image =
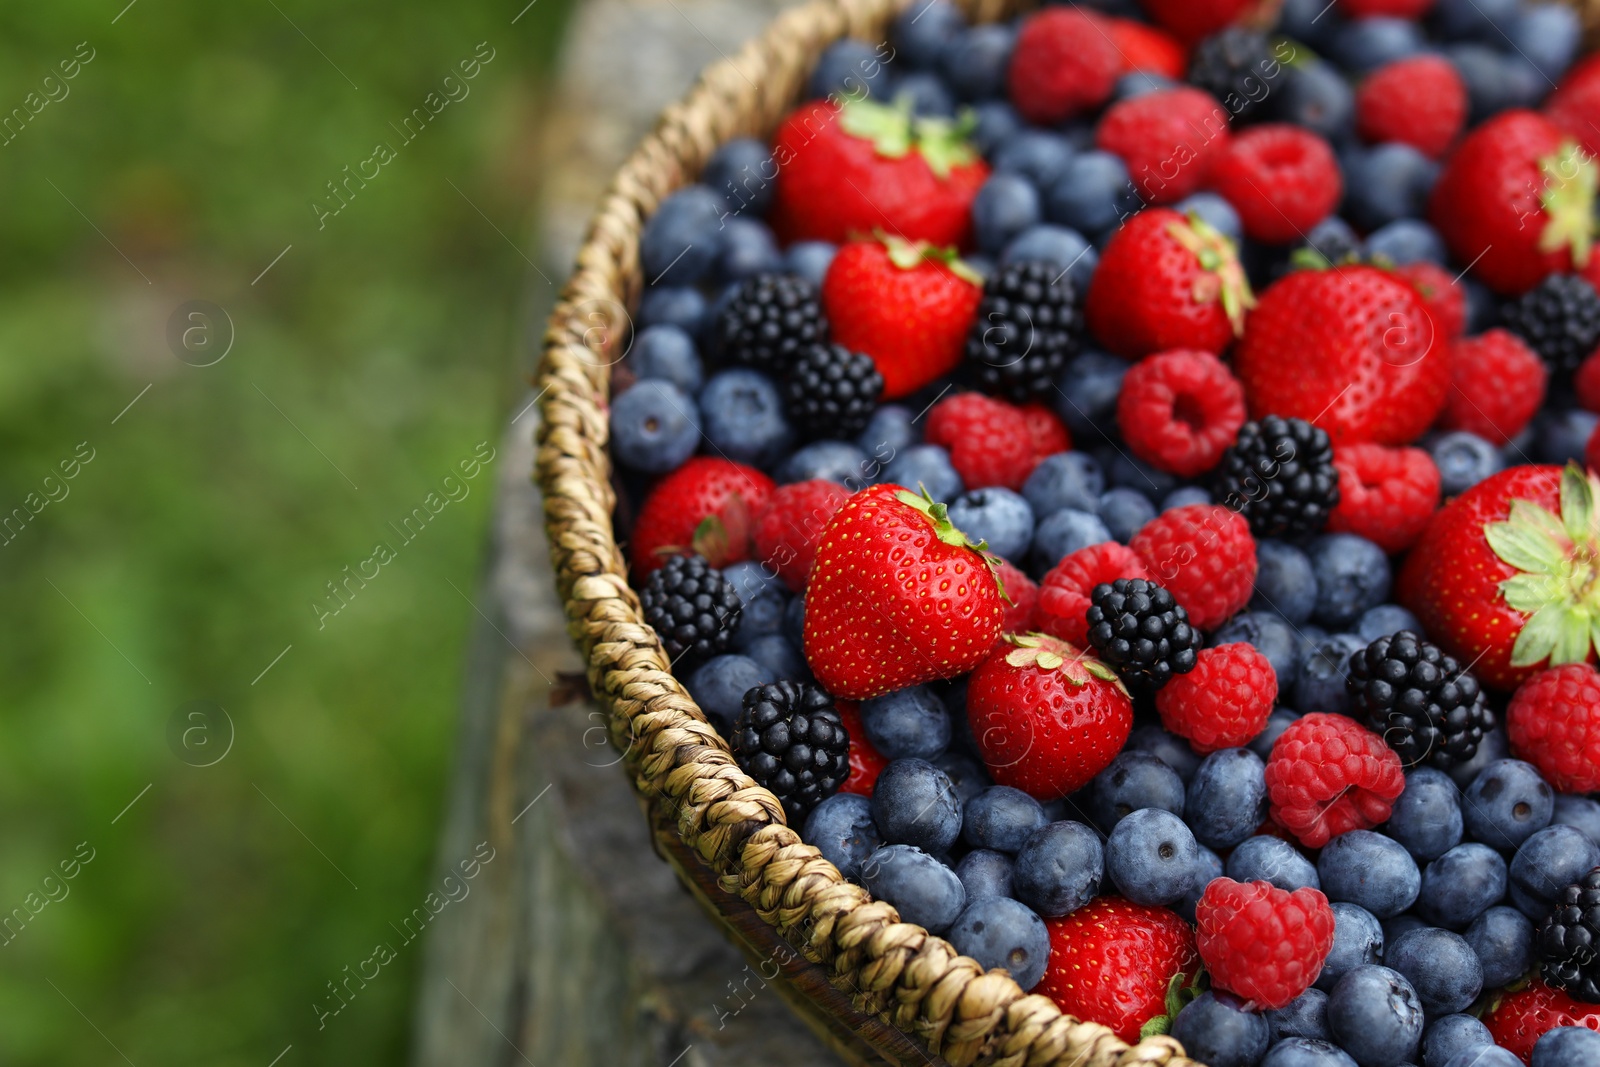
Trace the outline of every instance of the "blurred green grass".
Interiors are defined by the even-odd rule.
[[[42,881],[84,841],[95,858],[0,949],[0,1062],[13,1065],[102,1063],[264,1065],[292,1044],[281,1065],[404,1062],[418,941],[321,1030],[312,1003],[426,896],[456,721],[463,645],[471,623],[496,463],[405,548],[389,529],[482,441],[495,443],[526,366],[522,343],[538,300],[522,253],[535,183],[542,86],[569,3],[539,0],[511,24],[525,0],[181,3],[66,0],[0,12],[0,116],[60,87],[42,82],[85,41],[94,56],[0,153],[0,516],[24,505],[83,441],[95,456],[1,551],[0,916],[43,897]],[[197,298],[225,308],[237,335],[227,358],[203,369],[178,361],[164,339],[173,309]],[[237,731],[231,751],[212,767],[187,766],[167,743],[168,718],[191,699],[222,704]],[[482,42],[495,57],[411,144],[391,129]],[[399,154],[321,230],[310,202],[384,140]],[[399,556],[321,629],[311,604],[383,539]]]

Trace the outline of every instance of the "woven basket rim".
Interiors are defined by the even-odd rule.
[[[669,107],[607,187],[547,326],[537,380],[540,408],[537,468],[554,568],[573,638],[586,658],[591,689],[609,714],[611,734],[654,821],[675,822],[677,838],[711,871],[722,889],[746,901],[773,931],[826,972],[862,1013],[889,1023],[956,1067],[976,1062],[1038,1067],[1199,1067],[1170,1036],[1149,1037],[1130,1047],[1101,1024],[1072,1019],[1045,996],[1024,993],[1003,970],[988,971],[850,882],[785,823],[780,801],[745,775],[671,669],[656,633],[645,623],[613,530],[607,414],[609,368],[626,353],[622,340],[642,286],[637,241],[644,222],[667,194],[692,180],[717,144],[738,135],[764,136],[799,98],[804,78],[825,45],[845,35],[881,41],[891,18],[908,0],[815,0],[782,13],[736,55],[708,66],[688,94]],[[955,0],[972,21],[991,21],[1033,5],[1022,0]]]

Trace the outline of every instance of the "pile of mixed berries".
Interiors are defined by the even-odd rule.
[[[883,41],[833,44],[770,142],[734,139],[648,219],[638,248],[644,288],[627,357],[614,367],[610,428],[622,535],[642,607],[681,679],[750,777],[776,794],[791,825],[848,877],[974,959],[1126,1039],[1168,1031],[1208,1067],[1574,1067],[1600,1064],[1600,581],[1600,250],[1595,249],[1600,60],[1578,60],[1578,16],[1560,4],[1496,0],[1122,0],[1045,8],[1009,24],[969,26],[945,0],[915,0]]]

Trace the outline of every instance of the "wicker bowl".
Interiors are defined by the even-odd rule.
[[[779,800],[742,773],[725,742],[672,673],[657,634],[644,621],[613,526],[614,494],[607,451],[609,371],[627,349],[630,315],[643,287],[638,246],[641,226],[666,196],[693,180],[718,144],[738,136],[766,137],[799,98],[808,73],[826,46],[845,35],[880,41],[900,3],[895,0],[817,0],[786,12],[734,58],[711,66],[684,99],[672,106],[612,180],[547,327],[538,384],[542,406],[537,467],[554,567],[573,637],[587,659],[589,686],[608,714],[611,741],[622,751],[660,851],[705,908],[751,956],[761,975],[843,1056],[856,1063],[1027,1065],[1031,1067],[1197,1067],[1171,1037],[1149,1037],[1132,1048],[1103,1026],[1065,1016],[1047,997],[1025,994],[1004,971],[984,969],[851,882],[786,824]],[[973,21],[994,21],[1031,5],[1013,0],[960,0]]]

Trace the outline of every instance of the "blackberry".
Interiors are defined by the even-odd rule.
[[[1568,274],[1551,274],[1532,290],[1502,308],[1502,325],[1521,339],[1557,374],[1571,374],[1600,343],[1600,296],[1589,282],[1580,276]]]
[[[1097,585],[1091,592],[1091,605],[1087,610],[1088,640],[1105,663],[1112,667],[1129,687],[1144,692],[1158,690],[1176,675],[1193,671],[1202,637],[1190,624],[1188,614],[1167,589],[1146,579],[1122,579]]]
[[[733,727],[732,748],[740,768],[781,800],[790,826],[799,826],[818,803],[837,792],[849,774],[849,738],[831,696],[810,683],[782,680],[749,689],[744,696],[742,709]]]
[[[1263,33],[1240,27],[1229,27],[1203,39],[1196,45],[1190,59],[1188,81],[1211,95],[1231,113],[1236,124],[1262,117],[1264,103],[1269,96],[1261,90],[1268,88],[1266,72],[1281,67],[1274,58],[1269,38]]]
[[[650,576],[640,597],[645,620],[657,631],[670,660],[674,663],[687,654],[693,660],[703,660],[727,650],[741,615],[741,601],[733,585],[701,555],[686,555],[672,558]]]
[[[817,289],[810,282],[795,276],[763,272],[744,281],[721,313],[715,325],[717,348],[724,360],[779,374],[789,367],[802,349],[828,339],[829,329],[821,309]]]
[[[1548,985],[1564,990],[1575,999],[1589,1003],[1600,1003],[1600,867],[1596,867],[1577,882],[1563,888],[1558,895],[1554,908],[1538,929],[1537,946],[1543,977]]]
[[[1244,515],[1257,538],[1296,538],[1320,532],[1340,498],[1337,470],[1333,463],[1333,448],[1326,432],[1303,420],[1270,415],[1260,420],[1244,423],[1234,445],[1227,450],[1213,475],[1214,496],[1225,505]]]
[[[1019,402],[1054,391],[1054,379],[1077,351],[1082,322],[1072,281],[1055,263],[1043,261],[1020,261],[998,268],[986,281],[980,307],[965,344],[965,363],[980,387],[988,392],[1004,394]]]
[[[790,419],[806,438],[851,439],[866,428],[884,387],[884,380],[870,356],[852,351],[840,344],[815,343],[800,348],[787,377],[786,388]]]
[[[1409,768],[1424,763],[1445,771],[1473,758],[1483,737],[1496,723],[1477,679],[1450,656],[1412,630],[1405,630],[1377,639],[1350,657],[1346,682],[1354,715],[1363,717]]]

